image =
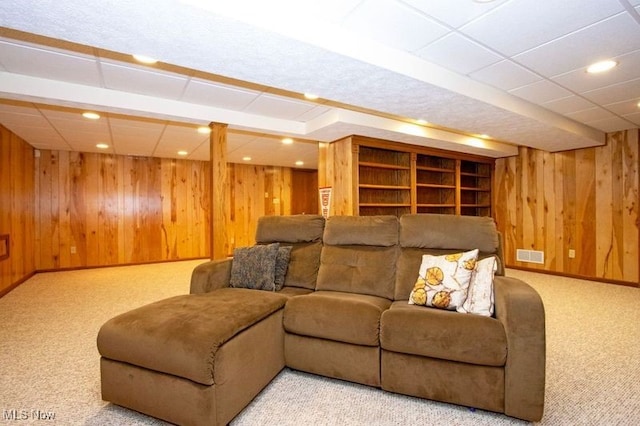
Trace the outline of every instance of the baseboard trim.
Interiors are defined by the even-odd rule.
[[[120,267],[144,265],[175,262],[198,260],[208,260],[210,257],[195,257],[193,258],[188,258],[164,260],[143,262],[121,264],[105,265],[97,265],[61,268],[53,269],[42,269],[36,270],[25,276],[5,289],[0,290],[0,299],[15,289],[23,283],[38,273],[61,272],[79,270],[103,268]]]
[[[640,288],[640,283],[634,282],[601,278],[599,277],[587,276],[576,274],[563,273],[554,271],[550,271],[542,269],[533,268],[511,265],[505,265],[505,268],[524,271],[551,275],[584,280],[599,282],[624,286],[638,288]]]
[[[4,289],[0,290],[0,298],[1,298],[15,289],[20,285],[32,277],[38,272],[36,271],[32,271],[32,272],[26,275],[8,287]]]

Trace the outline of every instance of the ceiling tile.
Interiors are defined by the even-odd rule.
[[[597,129],[601,130],[605,132],[612,132],[622,130],[630,129],[636,126],[632,123],[628,121],[618,117],[613,117],[604,119],[585,123]]]
[[[570,0],[542,2],[538,0],[514,0],[501,5],[480,18],[461,28],[462,32],[485,44],[490,45],[500,52],[508,56],[520,53],[592,24],[609,17],[624,10],[620,4],[616,1],[588,0]]]
[[[596,107],[584,110],[568,113],[565,115],[577,121],[584,122],[591,122],[613,118],[614,114],[602,108]]]
[[[106,88],[171,99],[179,99],[182,95],[187,82],[187,78],[183,76],[179,76],[166,73],[161,73],[146,69],[106,62],[102,61],[101,66]]]
[[[470,74],[470,78],[493,86],[503,90],[510,90],[542,80],[539,76],[519,65],[509,60],[504,60],[479,70]]]
[[[514,60],[535,71],[549,77],[584,68],[590,64],[599,60],[619,56],[640,48],[640,26],[628,13],[623,13],[536,48],[514,57]]]
[[[640,107],[639,105],[640,99],[633,99],[629,100],[605,105],[606,108],[614,113],[621,115],[633,114],[639,112],[640,112]]]
[[[564,115],[568,113],[573,112],[584,110],[596,107],[595,104],[581,97],[573,95],[568,97],[554,100],[542,104],[542,106],[556,112]]]
[[[623,115],[624,119],[631,121],[640,127],[640,112],[636,112],[638,113],[628,114]]]
[[[416,52],[416,55],[456,72],[463,74],[468,74],[502,60],[502,57],[481,46],[458,33],[450,33]]]
[[[330,108],[320,105],[318,105],[308,111],[297,117],[295,117],[295,120],[305,122],[312,120],[324,114],[330,110]]]
[[[558,85],[547,80],[543,80],[509,91],[509,93],[535,103],[543,103],[558,99],[564,98],[572,95],[570,92]]]
[[[553,81],[569,89],[578,93],[582,93],[587,91],[605,87],[615,84],[624,82],[628,80],[637,79],[640,74],[640,50],[628,54],[610,58],[618,61],[618,66],[606,73],[596,74],[588,74],[584,68],[577,69],[571,72],[557,76],[552,78]]]
[[[246,108],[245,107],[244,112],[263,115],[276,118],[289,119],[294,119],[308,112],[316,107],[316,104],[312,103],[306,103],[285,98],[266,94],[260,96]]]
[[[185,126],[184,125],[167,125],[159,140],[157,145],[153,153],[154,156],[165,157],[176,157],[178,151],[186,151],[190,154],[195,151],[198,147],[209,139],[209,136],[198,133],[195,126]]]
[[[394,48],[407,51],[415,51],[449,32],[449,29],[408,7],[392,0],[369,0],[362,2],[343,22],[343,28],[357,33],[357,34]]]
[[[260,92],[219,84],[210,83],[199,80],[190,80],[187,86],[181,100],[186,102],[190,102],[217,107],[235,110],[242,110],[259,96]]]
[[[68,82],[96,86],[101,84],[97,63],[94,58],[78,55],[63,53],[50,49],[45,50],[25,44],[20,44],[0,39],[0,62],[8,72],[49,79],[60,80]]]
[[[585,92],[582,95],[588,99],[601,104],[608,104],[620,102],[628,100],[640,99],[640,78],[622,83],[591,91]]]
[[[486,3],[471,2],[468,0],[449,0],[445,1],[439,0],[404,0],[404,2],[437,19],[455,28],[459,27],[497,7],[507,0],[502,0]]]

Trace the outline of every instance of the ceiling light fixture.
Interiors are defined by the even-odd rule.
[[[619,64],[615,61],[611,60],[603,60],[605,61],[600,61],[592,64],[587,68],[587,72],[591,74],[600,73],[608,71],[618,65]]]
[[[182,150],[181,150],[176,153],[181,156],[186,156],[188,155],[188,151]]]
[[[296,166],[300,166],[304,165],[304,162],[302,161],[296,161],[295,164]]]
[[[282,143],[286,145],[294,144],[293,143],[293,139],[289,138],[284,138],[283,140],[282,138]]]
[[[241,159],[244,161],[250,161],[253,159],[249,156],[245,156]]]
[[[427,121],[423,119],[417,119],[416,122],[416,124],[420,125],[424,125],[423,126],[428,124],[428,121]]]
[[[205,126],[200,126],[202,127],[198,127],[197,131],[201,134],[208,134],[212,131],[211,130],[210,128]]]
[[[320,97],[319,96],[311,93],[305,93],[304,96],[306,99],[311,100],[316,100]]]
[[[84,117],[88,119],[96,120],[100,118],[100,115],[94,112],[85,112],[81,115]]]
[[[133,58],[137,61],[146,64],[154,64],[158,62],[157,60],[151,57],[145,55],[133,54]]]
[[[97,145],[96,143],[96,148],[101,149],[108,149],[109,147],[109,145],[105,143],[98,143]]]

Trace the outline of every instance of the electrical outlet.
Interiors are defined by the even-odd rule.
[[[71,246],[70,249],[71,254],[76,254],[77,252],[77,251],[75,246]]]
[[[573,249],[569,249],[568,253],[568,257],[572,259],[575,258],[576,254],[575,250]]]

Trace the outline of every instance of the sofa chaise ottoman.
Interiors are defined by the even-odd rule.
[[[256,252],[274,248],[291,250],[282,289],[274,272],[271,285],[257,291],[253,282],[237,280],[246,252],[236,251],[232,259],[207,262],[195,268],[191,281],[191,294],[159,301],[117,316],[102,326],[97,339],[101,357],[102,396],[105,400],[178,424],[227,424],[285,367],[382,388],[388,391],[494,411],[529,421],[539,421],[543,415],[545,378],[545,339],[544,308],[537,292],[523,281],[504,276],[500,236],[491,218],[428,214],[402,216],[337,216],[327,219],[314,215],[261,217],[256,234]]]

